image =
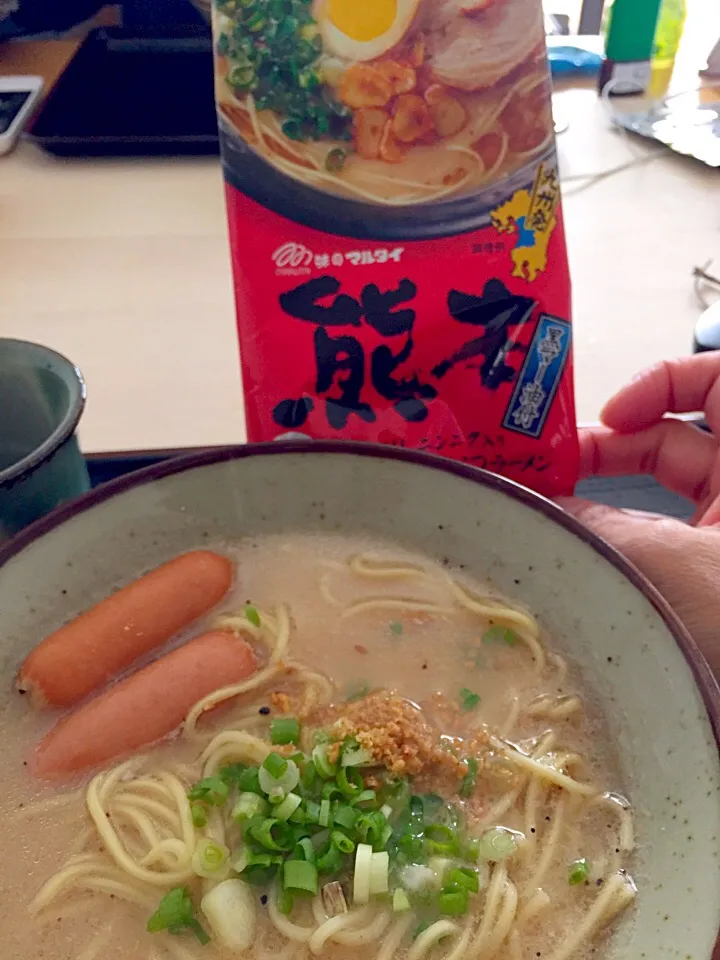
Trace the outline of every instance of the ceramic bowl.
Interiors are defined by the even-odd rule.
[[[37,522],[0,550],[3,676],[9,684],[20,656],[58,625],[141,572],[182,551],[216,539],[292,530],[361,532],[395,540],[465,567],[478,578],[489,577],[502,592],[526,602],[553,636],[558,647],[579,665],[602,702],[637,815],[638,853],[633,871],[641,890],[634,914],[619,927],[611,954],[622,960],[710,960],[717,934],[720,911],[720,770],[717,736],[720,725],[720,693],[710,671],[669,609],[645,580],[612,549],[550,503],[509,482],[445,459],[366,445],[299,442],[214,451],[164,463],[102,487]]]

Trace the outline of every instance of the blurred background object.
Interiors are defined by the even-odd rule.
[[[663,0],[661,5],[655,33],[652,64],[652,75],[648,93],[653,97],[659,97],[666,93],[670,84],[687,16],[687,0]]]
[[[625,96],[645,93],[650,84],[652,68],[651,64],[655,32],[662,0],[615,0],[610,7],[605,34],[605,54],[598,81],[598,89],[603,96]]]

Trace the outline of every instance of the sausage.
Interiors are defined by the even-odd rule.
[[[108,597],[47,637],[33,650],[22,665],[17,682],[19,692],[29,693],[35,703],[60,708],[70,707],[104,686],[109,680],[128,667],[137,659],[163,644],[219,602],[231,585],[234,570],[230,560],[210,551],[198,550],[183,554],[161,565]]]
[[[129,755],[147,745],[163,739],[179,727],[195,703],[216,689],[239,682],[251,675],[256,667],[255,655],[248,643],[227,631],[216,630],[195,638],[115,684],[59,721],[34,750],[29,762],[30,772],[39,779],[54,780],[67,778],[120,757]]]

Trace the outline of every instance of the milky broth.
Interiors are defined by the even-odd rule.
[[[512,715],[516,697],[521,710],[507,737],[514,743],[527,744],[552,728],[557,736],[556,751],[579,755],[570,772],[576,779],[598,785],[599,790],[621,791],[622,783],[599,711],[572,666],[564,679],[561,667],[552,657],[553,638],[542,636],[550,660],[540,675],[529,648],[522,643],[482,642],[489,624],[454,605],[446,568],[392,546],[340,537],[291,534],[217,546],[237,559],[238,585],[219,610],[239,611],[248,603],[266,611],[286,602],[292,613],[291,658],[326,676],[336,685],[336,702],[370,689],[390,689],[420,705],[447,736],[467,736],[480,725],[497,734]],[[6,907],[0,927],[0,955],[15,960],[136,960],[171,957],[231,957],[214,944],[200,949],[190,940],[146,933],[147,910],[95,892],[58,903],[39,919],[30,917],[26,908],[42,884],[60,868],[71,854],[93,847],[80,782],[60,789],[34,783],[24,767],[25,757],[56,718],[33,711],[7,684],[7,697],[0,710],[1,776],[0,818],[5,827],[4,857],[0,858],[0,900]],[[499,960],[528,960],[550,956],[555,945],[582,921],[598,892],[615,854],[619,821],[605,807],[599,807],[578,821],[571,818],[541,885],[553,906],[524,925],[512,948],[506,943],[495,956]],[[347,560],[364,552],[378,558],[402,558],[431,572],[434,576],[381,579],[359,577],[349,572]],[[584,710],[563,720],[529,718],[523,709],[540,694],[581,694]],[[537,820],[530,826],[521,808],[509,810],[498,823],[520,832],[535,831],[529,842],[543,845],[557,791],[541,792]],[[379,609],[343,618],[342,610],[362,598],[391,596],[433,603],[447,612],[432,614]],[[508,789],[508,781],[498,776],[482,784],[468,810],[471,817],[481,817]],[[195,758],[198,748],[176,739],[150,752],[157,761]],[[572,887],[568,882],[569,864],[583,856],[592,864],[588,883]],[[589,960],[611,951],[604,936],[573,954],[573,960]],[[359,951],[328,944],[323,957],[374,956],[380,944]],[[531,869],[530,859],[523,865],[522,847],[509,872],[521,891]],[[281,948],[268,924],[261,950],[247,954],[265,960]],[[461,690],[469,690],[481,698],[476,710],[463,712]],[[213,722],[223,727],[242,706],[221,709]],[[468,583],[475,594],[486,594],[488,586]],[[430,956],[443,958],[449,950],[440,945]],[[283,680],[267,691],[291,689]],[[198,623],[190,632],[197,635],[207,623]],[[246,703],[268,702],[259,694]],[[169,953],[180,945],[189,953]],[[17,650],[17,665],[26,651]],[[463,583],[463,571],[452,571]]]

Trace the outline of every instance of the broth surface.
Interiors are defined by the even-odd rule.
[[[390,545],[329,536],[286,535],[220,546],[237,560],[238,584],[219,612],[241,612],[247,603],[266,611],[287,603],[292,617],[290,658],[334,682],[336,703],[376,690],[390,690],[418,705],[447,738],[466,737],[481,727],[494,736],[504,736],[529,754],[548,732],[556,734],[550,757],[562,754],[574,779],[597,786],[599,792],[622,790],[622,781],[597,707],[587,686],[554,650],[552,638],[542,637],[548,659],[542,671],[527,644],[493,636],[475,614],[454,606],[446,568]],[[35,783],[25,769],[25,758],[56,717],[33,712],[22,698],[8,694],[0,709],[1,775],[0,817],[6,825],[4,857],[0,861],[0,897],[8,908],[0,929],[1,955],[18,960],[127,960],[238,956],[213,944],[201,948],[190,938],[146,933],[147,909],[98,892],[60,899],[36,918],[27,909],[39,889],[75,853],[102,849],[93,841],[82,789],[90,778],[60,789]],[[607,876],[619,866],[618,823],[611,801],[575,812],[566,806],[561,836],[538,884],[553,906],[529,917],[493,955],[499,960],[526,960],[548,956],[585,920]],[[525,836],[507,871],[520,892],[519,911],[532,914],[532,877],[547,843],[560,790],[537,786],[532,804],[516,804],[487,826],[500,825]],[[516,773],[500,764],[466,804],[471,821],[480,822],[519,780]],[[306,958],[307,949],[283,942],[260,909],[259,942],[246,954],[260,960]],[[271,693],[294,692],[292,676],[216,712],[211,723],[221,729],[251,703],[274,703]],[[177,739],[146,752],[154,766],[195,760],[199,747]],[[589,960],[612,951],[605,933],[571,954],[574,960]],[[323,954],[335,959],[374,956],[380,944],[354,949],[329,943]],[[411,574],[383,578],[373,575],[373,567],[404,559]],[[343,615],[357,601],[403,597],[397,609],[382,606]],[[591,865],[587,881],[575,886],[568,882],[570,865],[582,857]],[[493,594],[486,585],[468,582],[460,571],[451,572],[476,595]],[[361,554],[368,576],[357,576],[347,563]],[[557,705],[558,716],[534,715],[544,710],[540,697]],[[582,699],[582,709],[561,716],[575,696]],[[192,628],[192,636],[217,619],[218,612]],[[429,954],[439,960],[449,954],[442,943]],[[437,606],[435,611],[406,609],[414,603]],[[475,707],[466,710],[468,692],[480,698]],[[412,940],[393,954],[402,960]],[[27,651],[17,650],[18,663]]]

